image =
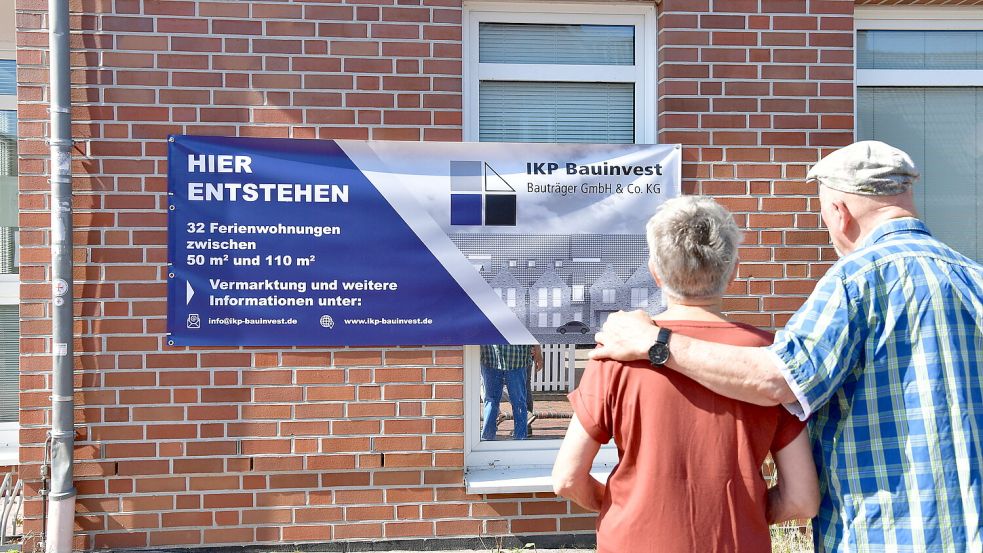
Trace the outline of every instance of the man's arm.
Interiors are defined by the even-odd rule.
[[[804,428],[801,433],[786,446],[773,454],[778,472],[778,483],[768,491],[767,519],[770,524],[799,519],[810,519],[817,515],[820,501],[819,485],[810,443],[807,432]]]
[[[733,346],[698,340],[674,333],[670,341],[670,358],[666,366],[698,382],[714,392],[735,399],[760,405],[772,405],[795,402],[796,398],[772,357],[762,348]],[[659,329],[643,310],[610,314],[602,330],[594,337],[600,346],[589,353],[592,359],[609,358],[620,361],[648,359],[648,349],[656,340]]]
[[[558,495],[570,499],[585,509],[596,512],[600,511],[605,487],[589,473],[601,445],[588,434],[574,414],[558,453],[552,472],[553,490]]]

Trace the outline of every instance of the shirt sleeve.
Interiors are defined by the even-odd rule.
[[[608,393],[611,370],[607,365],[613,363],[609,361],[603,363],[595,360],[588,363],[579,385],[574,391],[569,394],[571,405],[578,419],[586,431],[593,439],[602,444],[609,442],[612,436],[611,411],[608,399]]]
[[[779,368],[798,400],[797,404],[786,406],[802,420],[806,420],[812,412],[826,404],[856,366],[866,334],[867,325],[856,302],[851,299],[847,286],[839,274],[830,272],[819,283],[815,291],[784,328],[777,333],[774,343],[767,348],[775,357]]]
[[[801,432],[806,426],[806,422],[800,420],[789,412],[779,407],[778,410],[778,422],[775,434],[770,447],[770,451],[774,453],[779,451],[791,443]]]

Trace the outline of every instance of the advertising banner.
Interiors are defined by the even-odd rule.
[[[171,136],[168,155],[169,219],[168,331],[170,344],[231,346],[452,345],[478,344],[589,343],[607,315],[620,309],[645,308],[654,314],[662,309],[661,292],[648,274],[644,224],[662,201],[680,194],[680,149],[679,145],[463,143],[230,138],[229,137]]]

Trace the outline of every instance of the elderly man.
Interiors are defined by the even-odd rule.
[[[768,347],[744,348],[699,341],[681,335],[668,337],[642,313],[614,314],[597,338],[604,345],[591,355],[624,360],[646,358],[662,363],[723,395],[763,405],[783,404],[803,419],[811,416],[810,429],[823,497],[814,526],[817,551],[983,552],[983,279],[981,266],[938,241],[915,216],[911,186],[919,176],[908,154],[882,143],[868,140],[842,148],[817,163],[806,178],[818,182],[822,217],[841,258],[821,280],[808,300]]]

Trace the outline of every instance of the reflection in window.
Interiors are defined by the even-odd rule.
[[[607,288],[602,290],[602,303],[612,304],[616,302],[616,291],[613,289]]]
[[[923,177],[914,189],[915,206],[920,217],[938,238],[961,253],[978,261],[983,260],[983,165],[980,153],[983,149],[983,87],[859,87],[857,102],[857,140],[880,140],[902,149],[912,157]]]
[[[575,386],[586,365],[588,349],[579,349],[569,344],[547,344],[541,346],[540,369],[524,372],[520,375],[501,372],[489,373],[489,367],[484,364],[495,361],[489,357],[489,348],[510,348],[512,354],[522,354],[522,348],[532,346],[482,346],[481,365],[481,407],[480,425],[482,441],[497,440],[512,440],[515,436],[515,409],[509,389],[509,377],[513,387],[524,384],[524,403],[527,423],[525,439],[561,439],[569,423],[571,410],[566,396]],[[498,399],[497,405],[488,405],[488,398]]]
[[[648,298],[649,290],[644,288],[631,288],[631,306],[634,308],[642,308],[647,307],[649,303]]]

